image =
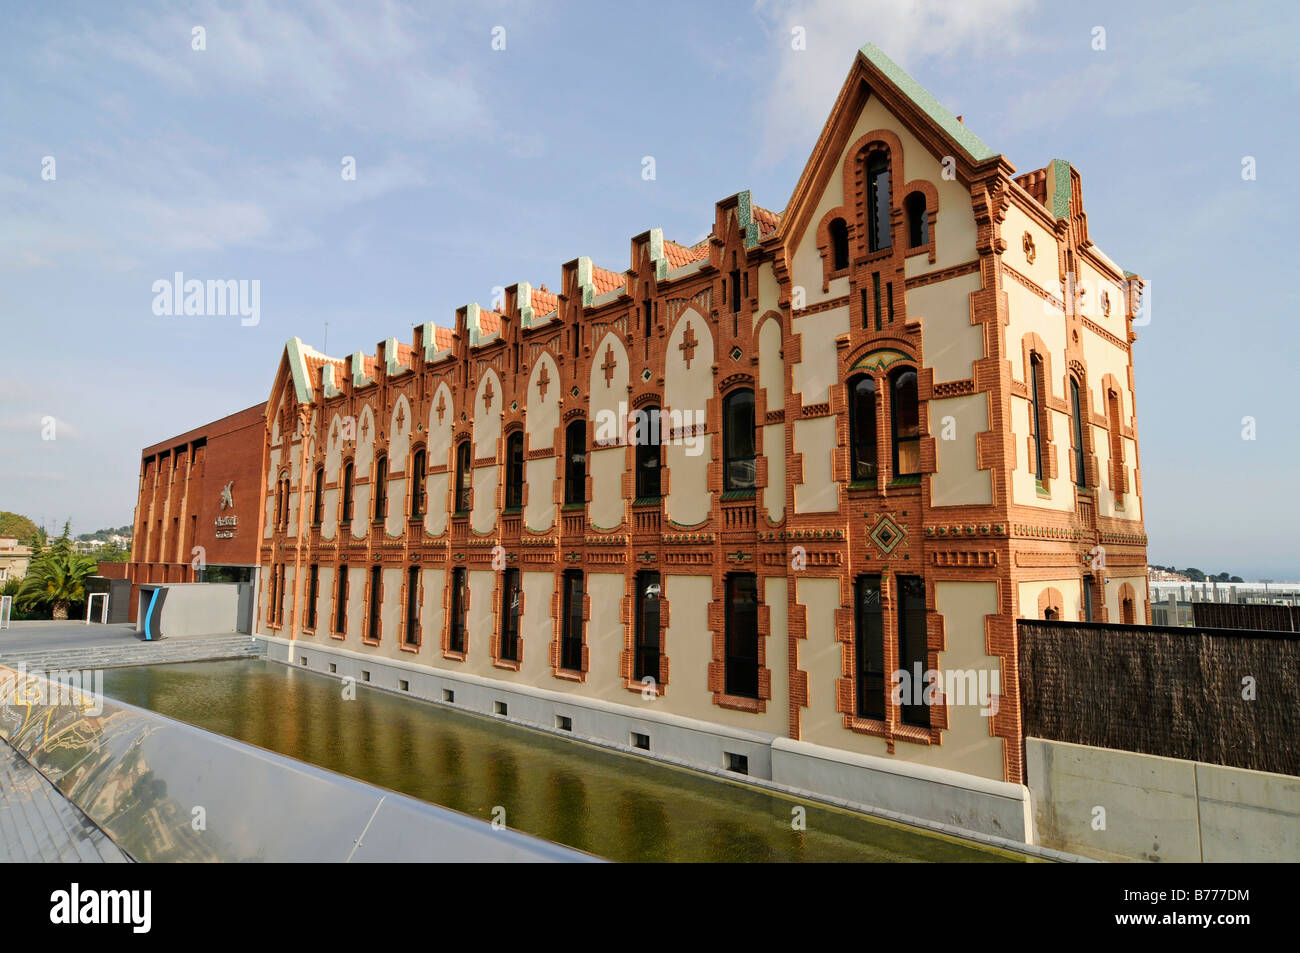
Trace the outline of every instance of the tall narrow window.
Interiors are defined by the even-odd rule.
[[[1121,429],[1121,404],[1119,394],[1113,389],[1109,389],[1107,398],[1110,435],[1110,463],[1114,496],[1117,503],[1122,503],[1125,487],[1124,474],[1125,476],[1123,435]]]
[[[377,460],[375,466],[374,489],[374,507],[373,520],[380,521],[387,515],[388,462],[386,456],[380,456]]]
[[[287,509],[285,495],[285,491],[287,483],[282,474],[276,481],[274,521],[277,529],[281,529],[285,526]]]
[[[1083,578],[1083,604],[1084,622],[1095,622],[1094,594],[1094,577],[1086,574]]]
[[[466,651],[467,579],[467,570],[461,566],[453,570],[452,581],[450,622],[448,643],[449,651],[464,654]]]
[[[855,628],[856,712],[858,717],[884,720],[886,687],[884,664],[883,616],[881,598],[881,577],[877,575],[859,576],[855,583]]]
[[[908,683],[912,686],[911,698],[904,696],[901,713],[904,724],[926,728],[930,727],[929,709],[923,698],[928,650],[924,580],[920,577],[901,575],[896,577],[898,588],[898,643],[900,667],[908,673]]]
[[[909,248],[926,247],[929,243],[929,227],[925,195],[918,190],[909,194],[905,200],[904,207],[907,220],[909,241]]]
[[[325,468],[321,466],[315,470],[313,501],[313,521],[314,525],[321,525],[323,518],[323,501],[325,477]]]
[[[334,631],[341,636],[346,634],[348,588],[348,568],[346,564],[342,564],[337,567]]]
[[[634,679],[640,681],[649,677],[657,684],[660,680],[660,665],[661,643],[660,614],[661,586],[659,572],[643,571],[636,575],[635,640]]]
[[[874,483],[877,478],[877,430],[876,407],[876,382],[871,375],[862,375],[850,379],[847,386],[848,394],[851,464],[850,482],[855,483]]]
[[[314,630],[317,625],[318,604],[319,596],[319,564],[311,564],[309,572],[309,584],[308,588],[305,627],[310,630]]]
[[[458,446],[456,452],[455,495],[455,510],[458,515],[467,514],[470,508],[470,491],[471,449],[469,440],[464,440]]]
[[[342,487],[342,521],[345,525],[350,524],[353,517],[353,492],[354,472],[353,463],[349,461],[344,465]]]
[[[566,427],[565,488],[565,504],[570,505],[585,503],[586,493],[586,420],[575,420]]]
[[[1071,412],[1072,420],[1072,451],[1074,463],[1074,476],[1076,485],[1081,488],[1086,488],[1087,483],[1086,476],[1083,437],[1083,422],[1082,418],[1080,385],[1076,378],[1070,377]]]
[[[736,269],[731,271],[730,276],[732,313],[738,313],[741,309],[740,270]]]
[[[412,483],[411,510],[411,518],[415,519],[424,515],[427,503],[426,495],[427,477],[427,456],[426,451],[422,446],[413,454],[411,479]]]
[[[849,248],[847,224],[843,218],[835,218],[830,223],[828,227],[832,256],[832,270],[837,271],[844,270],[849,267]]]
[[[1032,354],[1029,368],[1030,416],[1029,426],[1032,445],[1032,459],[1033,469],[1039,484],[1045,483],[1043,445],[1043,436],[1041,432],[1041,418],[1042,406],[1040,384],[1042,365],[1038,354]]]
[[[366,639],[379,642],[381,633],[382,583],[382,570],[380,566],[372,566],[370,571],[369,586],[369,601],[367,617],[367,626]]]
[[[754,490],[756,483],[755,424],[754,395],[752,390],[742,389],[729,393],[723,403],[723,439],[724,491],[737,491]]]
[[[521,600],[520,571],[516,569],[507,569],[504,574],[502,584],[501,626],[499,650],[499,656],[501,660],[518,663],[519,659],[519,641]]]
[[[890,169],[888,152],[876,151],[869,156],[867,162],[867,196],[868,228],[869,250],[873,252],[889,248],[891,244],[890,221]]]
[[[522,431],[515,431],[508,436],[506,443],[505,482],[505,508],[509,510],[522,508],[524,476],[524,436]]]
[[[637,499],[652,499],[661,497],[661,441],[660,428],[662,420],[659,407],[647,407],[636,411],[634,428],[636,479],[635,495]]]
[[[409,646],[417,646],[421,643],[419,613],[421,597],[420,586],[420,568],[416,566],[410,566],[407,571],[406,602],[406,620],[404,636],[404,643]]]
[[[750,573],[733,573],[726,576],[725,609],[725,641],[724,690],[727,695],[758,699],[758,608],[756,576]]]
[[[891,421],[894,478],[920,474],[920,433],[917,373],[911,368],[899,368],[890,375]]]
[[[581,570],[566,570],[563,579],[563,607],[560,669],[572,671],[582,671],[582,649],[583,609],[584,597],[583,574]]]

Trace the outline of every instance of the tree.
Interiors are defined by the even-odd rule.
[[[28,518],[19,514],[0,510],[0,536],[17,538],[24,543],[38,534],[38,528],[34,522]]]
[[[50,606],[53,620],[68,620],[70,606],[85,599],[85,580],[97,570],[96,562],[92,558],[76,553],[68,536],[68,527],[65,526],[64,534],[47,549],[34,556],[23,579],[16,601],[22,603],[25,608]]]

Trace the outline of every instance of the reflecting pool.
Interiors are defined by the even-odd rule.
[[[489,821],[503,812],[506,826],[617,861],[766,861],[1025,861],[1023,856],[879,821],[868,817],[569,740],[455,709],[356,685],[356,700],[344,700],[340,680],[265,660],[233,660],[106,670],[104,691],[112,697],[278,753]],[[803,830],[795,822],[799,807],[804,808]]]

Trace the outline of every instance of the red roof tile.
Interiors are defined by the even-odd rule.
[[[592,270],[592,281],[598,296],[625,286],[625,276],[593,265]]]
[[[665,256],[671,269],[676,269],[707,257],[709,252],[709,244],[707,240],[689,248],[665,239],[664,244]]]
[[[479,316],[479,321],[480,331],[486,334],[491,334],[498,333],[501,327],[501,323],[504,316],[494,311],[480,309]]]
[[[435,326],[434,331],[434,345],[436,350],[444,350],[449,349],[453,346],[454,340],[454,330],[443,326]]]
[[[542,316],[548,314],[557,309],[558,299],[556,295],[550,291],[534,288],[531,292],[531,303],[536,316]]]
[[[781,219],[781,213],[776,213],[756,205],[752,205],[752,216],[754,221],[760,225],[760,238],[765,238],[776,231]]]

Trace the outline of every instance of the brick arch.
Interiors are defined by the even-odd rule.
[[[1068,413],[1068,404],[1054,396],[1051,385],[1053,378],[1051,354],[1044,341],[1036,332],[1030,331],[1022,336],[1022,367],[1023,379],[1019,387],[1020,396],[1029,401],[1029,409],[1032,414],[1032,392],[1031,388],[1032,356],[1039,357],[1043,369],[1042,384],[1044,391],[1041,395],[1040,406],[1041,413],[1036,425],[1041,445],[1045,473],[1035,475],[1040,483],[1047,485],[1050,480],[1058,477],[1058,464],[1053,429],[1052,409]],[[1034,463],[1032,435],[1025,434],[1026,465],[1032,467]]]
[[[891,212],[891,235],[896,215],[901,208],[898,190],[892,186],[898,179],[898,174],[903,168],[904,152],[900,138],[891,130],[881,128],[870,131],[856,140],[846,153],[842,172],[844,206],[852,205],[854,210],[850,233],[851,259],[867,254],[866,240],[867,232],[866,201],[859,202],[857,197],[865,195],[865,160],[871,152],[881,150],[889,153],[891,180],[890,208]]]
[[[822,264],[823,280],[822,292],[828,291],[830,281],[837,278],[849,276],[851,271],[852,251],[854,244],[854,218],[845,209],[843,204],[828,211],[819,222],[816,229],[816,243]],[[841,219],[845,222],[849,247],[850,265],[842,269],[835,269],[829,226],[835,219]]]
[[[927,218],[928,242],[915,248],[905,246],[904,255],[908,257],[924,253],[928,255],[928,261],[933,264],[936,260],[936,235],[939,201],[937,189],[930,181],[923,179],[915,179],[903,185],[900,193],[901,199],[898,204],[902,209],[907,198],[914,193],[921,193],[925,199],[925,213]]]
[[[1118,594],[1121,617],[1121,622],[1125,624],[1136,624],[1137,597],[1133,586],[1129,582],[1121,583]]]
[[[1049,610],[1055,614],[1051,617],[1055,620],[1063,620],[1063,598],[1061,592],[1053,587],[1048,587],[1039,594],[1038,601],[1038,611],[1037,618],[1042,619],[1048,619]]]
[[[1074,412],[1070,400],[1070,381],[1077,382],[1080,394],[1079,428],[1082,435],[1082,451],[1085,469],[1083,483],[1085,487],[1094,488],[1098,485],[1098,463],[1095,452],[1092,417],[1092,395],[1089,387],[1086,363],[1078,359],[1070,359],[1063,379],[1064,397],[1068,414],[1073,421]],[[1076,463],[1072,452],[1070,458],[1071,480],[1075,482],[1079,476],[1075,472]],[[1070,445],[1073,449],[1073,430],[1069,435]]]

